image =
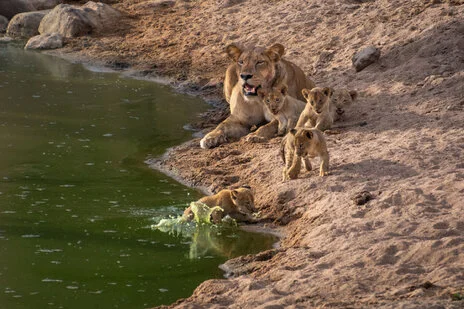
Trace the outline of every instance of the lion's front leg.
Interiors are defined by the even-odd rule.
[[[206,136],[201,139],[200,144],[201,148],[206,149],[212,148],[228,142],[238,140],[249,132],[249,128],[240,123],[233,115],[231,115],[216,127],[213,131],[209,132]]]
[[[265,125],[261,126],[258,130],[247,136],[246,141],[251,142],[264,142],[270,139],[276,135],[279,123],[277,119],[273,119],[273,120]]]

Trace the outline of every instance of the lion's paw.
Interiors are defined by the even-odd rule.
[[[219,145],[227,142],[227,138],[224,135],[220,134],[214,134],[214,132],[212,132],[203,137],[200,141],[200,147],[204,149],[208,149],[213,148],[219,146]]]
[[[253,143],[260,143],[265,142],[265,138],[262,137],[254,134],[249,134],[245,139],[246,142]]]

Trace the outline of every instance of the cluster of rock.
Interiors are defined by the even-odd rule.
[[[76,37],[89,34],[94,31],[102,30],[116,22],[121,15],[120,12],[108,5],[91,1],[80,7],[71,5],[63,4],[61,0],[2,0],[0,3],[0,33],[6,33],[10,37],[20,39],[29,39],[25,47],[27,49],[53,49],[62,47],[64,38]]]

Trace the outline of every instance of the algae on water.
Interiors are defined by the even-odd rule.
[[[218,210],[219,211],[223,211],[223,210],[220,206],[216,206],[211,208],[207,205],[201,202],[192,202],[191,201],[190,206],[191,209],[194,214],[194,219],[196,223],[203,224],[203,223],[210,224],[211,222],[211,215],[214,211]]]

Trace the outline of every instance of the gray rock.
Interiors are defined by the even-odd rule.
[[[9,19],[10,19],[15,15],[19,13],[31,11],[32,7],[26,2],[28,1],[20,0],[0,0],[0,15],[4,16]]]
[[[29,38],[39,34],[38,30],[40,22],[49,11],[50,10],[44,10],[46,11],[41,11],[21,13],[14,16],[12,20],[9,23],[7,29],[7,35],[14,38]]]
[[[26,1],[33,7],[34,10],[41,10],[52,9],[59,4],[63,3],[63,0],[28,0],[30,1]]]
[[[63,0],[0,0],[0,15],[2,15],[9,19],[12,19],[14,15],[21,13],[41,10],[50,9],[54,7],[58,4],[63,2]]]
[[[63,38],[61,34],[57,33],[51,33],[53,34],[48,34],[38,35],[31,38],[27,43],[25,47],[25,49],[52,49],[61,48],[63,45]]]
[[[362,70],[371,64],[377,61],[380,57],[380,49],[379,49],[374,46],[369,46],[356,53],[352,58],[352,62],[357,72],[361,71]]]
[[[98,3],[90,1],[85,4],[82,8],[88,15],[87,16],[91,22],[92,26],[96,29],[100,30],[105,28],[115,22],[121,17],[121,13],[117,10],[108,5],[102,3]]]
[[[116,22],[121,15],[118,11],[107,5],[102,3],[96,3],[91,1],[80,7],[63,4],[56,6],[42,21],[39,27],[39,31],[41,34],[52,33],[59,33],[64,37],[75,37],[85,35],[90,33],[94,30],[100,30]]]
[[[7,18],[3,16],[0,15],[0,33],[5,33],[9,22]]]

